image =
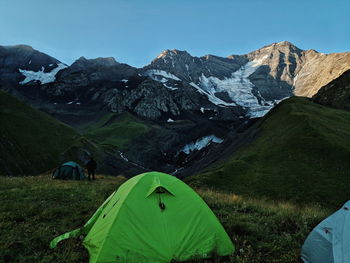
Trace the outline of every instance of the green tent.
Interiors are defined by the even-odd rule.
[[[90,263],[100,262],[155,263],[171,262],[173,260],[182,261],[194,258],[207,258],[215,254],[221,256],[233,254],[234,246],[221,224],[205,202],[187,185],[173,176],[158,172],[149,172],[133,177],[126,182],[104,202],[87,223],[81,228],[57,237],[49,243],[52,249],[62,240],[82,234],[86,235],[83,243],[90,253]]]
[[[78,164],[72,161],[70,161],[63,164],[56,169],[52,175],[53,179],[69,179],[78,180],[85,179],[84,171],[82,167]]]

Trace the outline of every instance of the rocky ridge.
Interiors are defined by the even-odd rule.
[[[342,109],[350,110],[350,70],[345,71],[340,77],[332,81],[323,87],[313,96],[313,100],[316,102],[324,105]]]

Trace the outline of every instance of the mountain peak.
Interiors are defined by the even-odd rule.
[[[82,57],[78,57],[80,58],[75,61],[75,62],[82,61],[86,61],[87,60],[84,56],[80,56]]]
[[[170,57],[178,55],[190,55],[187,51],[183,51],[175,49],[170,50],[168,49],[167,49],[163,51],[157,56],[157,59],[168,57]]]
[[[9,50],[22,50],[31,51],[31,52],[36,50],[32,47],[28,45],[23,44],[19,44],[17,45],[5,45],[0,47],[2,47]]]
[[[95,62],[95,63],[107,66],[112,66],[120,64],[114,59],[116,58],[112,57],[99,57],[91,60]]]
[[[272,48],[283,49],[288,49],[301,50],[292,43],[288,41],[279,41],[281,42],[276,42],[271,44],[264,47],[262,48],[268,48],[268,47]]]
[[[274,43],[275,45],[284,46],[296,46],[294,44],[288,41],[282,41]]]
[[[265,46],[257,50],[251,52],[247,54],[249,56],[259,54],[268,54],[276,52],[289,53],[291,52],[294,53],[300,54],[303,50],[300,49],[290,42],[288,41],[283,41],[279,42],[276,42]]]
[[[92,59],[88,59],[83,56],[82,56],[71,65],[78,64],[83,65],[81,64],[88,65],[113,66],[120,64],[112,57],[100,57]]]

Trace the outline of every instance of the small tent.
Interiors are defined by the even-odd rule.
[[[69,179],[78,180],[85,179],[84,172],[83,168],[78,164],[72,161],[70,161],[63,164],[56,169],[52,175],[53,179]]]
[[[324,220],[311,231],[302,248],[301,257],[304,263],[350,263],[350,202],[349,200],[343,207]]]
[[[235,246],[214,214],[204,201],[186,184],[173,176],[158,172],[149,172],[134,177],[122,184],[116,192],[112,193],[83,227],[57,237],[49,245],[53,249],[60,241],[81,234],[86,235],[83,242],[90,255],[90,263],[105,262],[165,263],[173,260],[182,261],[194,258],[207,258],[213,255],[223,256],[232,254]]]

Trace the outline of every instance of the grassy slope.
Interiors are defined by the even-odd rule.
[[[146,133],[149,129],[147,126],[130,114],[126,113],[121,115],[118,115],[114,113],[109,113],[103,117],[100,121],[86,128],[85,133],[87,137],[103,144],[107,144],[115,146],[122,149],[131,141],[141,135]]]
[[[242,148],[227,160],[218,163],[188,180],[194,185],[205,185],[231,191],[248,196],[265,197],[281,200],[289,200],[302,203],[319,202],[336,207],[349,199],[350,175],[350,112],[328,108],[311,102],[306,99],[294,97],[283,102],[253,127],[260,130],[259,135],[251,144]]]
[[[53,168],[59,163],[60,155],[66,148],[70,146],[74,139],[78,135],[73,129],[43,113],[28,106],[4,92],[0,91],[0,174],[33,174]]]
[[[65,241],[53,250],[48,247],[50,240],[59,234],[72,230],[83,225],[109,194],[113,192],[125,179],[118,177],[98,177],[97,181],[92,182],[84,181],[53,181],[47,176],[38,176],[34,177],[0,177],[0,262],[35,262],[40,263],[47,262],[88,262],[88,254],[81,244],[81,239],[77,238]],[[231,194],[197,189],[198,193],[202,196],[218,217],[236,245],[236,253],[224,262],[247,263],[276,263],[299,262],[300,248],[309,231],[331,211],[312,206],[301,207],[288,203],[247,199]],[[217,262],[215,259],[204,262]]]

